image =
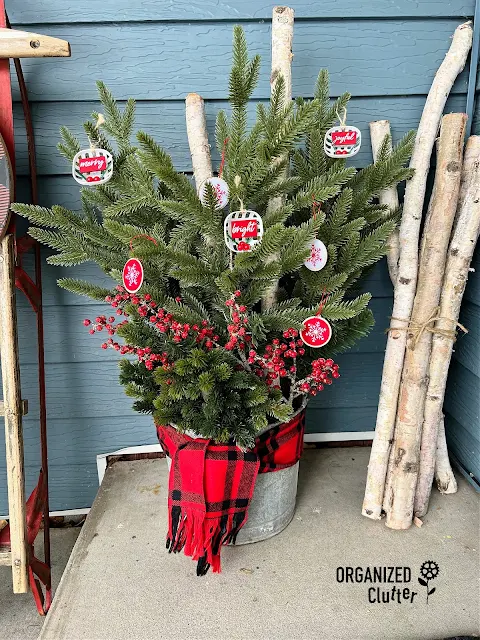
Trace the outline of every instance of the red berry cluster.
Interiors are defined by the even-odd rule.
[[[177,344],[189,338],[194,338],[197,344],[201,343],[208,350],[213,349],[219,338],[206,320],[202,321],[201,326],[182,323],[175,320],[172,314],[159,306],[152,298],[150,294],[141,295],[129,293],[120,285],[116,287],[117,293],[113,296],[107,296],[104,300],[112,305],[116,310],[117,315],[123,315],[128,317],[128,313],[123,309],[127,303],[134,304],[139,315],[152,324],[160,333],[167,334]],[[140,362],[144,362],[147,369],[152,370],[156,362],[160,363],[165,370],[171,369],[174,365],[169,360],[166,352],[159,354],[153,353],[150,347],[141,348],[126,344],[122,345],[110,338],[100,346],[105,350],[110,347],[118,351],[123,355],[136,354]],[[115,317],[97,316],[94,326],[91,320],[86,319],[82,322],[86,326],[92,326],[88,333],[94,334],[105,329],[110,336],[114,335],[120,327],[126,324],[128,320],[123,321],[115,325]],[[181,298],[177,297],[176,301],[181,303]]]
[[[120,284],[116,288],[119,293],[113,297],[107,296],[105,300],[115,307],[129,302],[135,306],[138,314],[152,324],[160,333],[167,334],[171,337],[174,343],[179,343],[194,336],[196,344],[204,342],[204,345],[208,351],[214,347],[214,342],[218,341],[218,337],[215,333],[214,328],[209,325],[208,321],[203,320],[200,326],[196,324],[181,323],[175,320],[173,315],[162,308],[153,300],[150,294],[141,295],[137,294],[130,294],[124,290]],[[116,313],[123,313],[123,309],[118,309]],[[175,302],[181,302],[181,298],[177,297]]]
[[[298,336],[299,334],[297,330],[290,328],[283,333],[283,339],[274,338],[271,343],[266,345],[263,356],[259,355],[254,349],[250,350],[249,354],[248,363],[252,365],[253,370],[257,376],[265,378],[267,385],[278,387],[279,378],[285,377],[289,377],[293,383],[297,371],[296,362],[297,356],[301,356],[305,353],[303,341]],[[293,361],[288,364],[284,359],[290,359]]]
[[[299,390],[310,395],[315,396],[318,391],[323,391],[326,385],[331,385],[333,381],[331,378],[336,379],[340,377],[339,370],[339,365],[334,363],[335,362],[331,359],[320,358],[312,362],[312,373],[303,380],[298,383],[297,382]]]
[[[144,363],[148,370],[153,370],[155,362],[159,362],[166,371],[172,368],[173,364],[169,362],[167,353],[157,354],[153,353],[151,347],[140,348],[127,344],[122,345],[110,338],[100,345],[102,349],[113,348],[122,355],[128,355],[132,354],[137,355],[139,361]],[[120,327],[128,323],[128,319],[114,325],[115,317],[109,317],[107,321],[107,317],[103,315],[95,318],[95,324],[89,319],[85,319],[82,323],[86,326],[93,326],[88,332],[92,335],[105,329],[110,336],[114,335]]]
[[[247,331],[248,322],[247,309],[245,305],[238,304],[237,300],[241,295],[240,291],[236,290],[232,296],[224,303],[229,309],[232,322],[227,327],[229,338],[224,348],[229,351],[233,350],[235,347],[242,351],[246,349],[247,343],[251,343],[251,336]]]
[[[106,332],[110,335],[114,335],[120,327],[128,323],[128,320],[124,320],[116,325],[114,324],[116,319],[112,316],[108,318],[104,315],[96,317],[94,323],[89,319],[85,319],[83,322],[84,326],[89,326],[93,327],[88,331],[92,335],[105,329]]]

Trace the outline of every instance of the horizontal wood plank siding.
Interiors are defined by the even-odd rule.
[[[455,457],[467,473],[472,474],[480,484],[480,247],[477,247],[472,263],[460,317],[460,321],[469,332],[465,335],[459,330],[450,369],[445,402],[446,430],[448,443]]]
[[[226,107],[233,24],[243,24],[251,52],[262,54],[262,75],[248,115],[253,120],[256,102],[269,99],[271,9],[276,3],[263,0],[199,0],[155,1],[108,0],[78,4],[72,0],[17,0],[6,4],[13,26],[70,40],[73,58],[25,60],[23,64],[30,96],[37,146],[40,200],[46,206],[56,203],[75,209],[80,207],[79,186],[73,181],[68,164],[56,151],[59,125],[67,125],[87,144],[81,124],[99,104],[94,80],[103,79],[121,103],[131,95],[137,99],[137,127],[151,133],[171,155],[179,171],[192,172],[185,127],[184,97],[193,90],[205,97],[207,121],[212,147],[216,113]],[[371,161],[368,122],[375,119],[390,118],[395,142],[417,125],[435,72],[444,57],[455,27],[473,14],[474,1],[395,0],[293,0],[296,17],[294,43],[293,94],[310,97],[320,67],[330,70],[332,98],[347,90],[353,94],[347,120],[362,130],[363,144],[354,166],[363,167]],[[56,287],[56,279],[70,275],[108,286],[108,279],[91,263],[71,270],[44,265],[44,286],[51,493],[52,510],[90,506],[97,489],[95,455],[124,447],[156,442],[151,418],[134,413],[118,382],[115,353],[100,351],[101,335],[91,337],[81,321],[107,309]],[[383,261],[362,284],[362,291],[371,291],[376,325],[372,333],[348,353],[338,357],[342,378],[310,404],[306,423],[308,432],[370,431],[374,428],[385,342],[392,302],[392,287]],[[27,467],[27,491],[31,491],[39,464],[34,321],[25,298],[18,298],[23,395],[30,401],[30,413],[25,419],[25,448]],[[18,89],[14,87],[18,189],[18,199],[28,200],[28,159]],[[473,331],[456,345],[466,385],[479,370],[469,344],[478,344],[478,334]],[[465,110],[467,69],[456,83],[446,111]],[[448,410],[472,417],[472,412],[454,390]],[[0,514],[6,511],[3,456],[0,456]],[[473,273],[466,296],[472,305],[478,298],[478,280]],[[465,322],[472,325],[469,307],[465,308]],[[219,164],[218,153],[213,149],[214,164]],[[473,130],[479,130],[477,116]]]
[[[91,113],[100,109],[100,103],[95,101],[81,102],[33,103],[32,112],[36,141],[38,146],[37,165],[39,174],[43,176],[70,175],[71,167],[57,151],[59,122],[68,127],[74,134],[88,146],[82,123],[89,118]],[[371,161],[369,123],[377,113],[389,113],[394,141],[398,142],[408,131],[417,127],[426,99],[422,96],[394,96],[390,97],[352,98],[348,109],[349,119],[362,131],[362,145],[359,153],[349,163],[358,167],[367,166]],[[192,171],[185,125],[185,104],[183,100],[165,101],[137,101],[136,116],[137,127],[153,136],[171,156],[178,171]],[[28,159],[26,147],[26,137],[21,112],[21,105],[17,104],[15,109],[16,123],[16,146],[18,161],[17,171],[19,175],[28,175]],[[228,102],[224,100],[212,101],[206,100],[206,120],[212,147],[212,161],[218,166],[221,157],[214,144],[215,118],[220,110],[230,111]],[[446,112],[464,111],[466,98],[464,94],[451,96],[446,105]],[[254,121],[257,101],[252,101],[249,110],[249,124]],[[125,101],[119,101],[122,108]],[[473,128],[478,126],[476,121]]]
[[[11,20],[16,23],[37,23],[43,26],[48,23],[82,23],[109,22],[156,21],[245,20],[249,19],[270,21],[275,2],[262,0],[230,0],[226,3],[215,0],[177,0],[173,3],[163,1],[149,2],[133,2],[129,0],[111,0],[100,3],[93,0],[87,0],[82,3],[80,12],[78,3],[71,0],[37,0],[33,3],[29,0],[16,0],[9,9]],[[474,0],[450,0],[446,3],[435,0],[403,0],[399,2],[392,0],[308,0],[291,2],[289,6],[294,7],[296,21],[306,18],[311,19],[351,18],[432,17],[472,16],[474,11]]]
[[[160,100],[182,100],[189,91],[197,91],[207,99],[224,99],[227,91],[230,68],[233,23],[212,21],[208,23],[145,23],[44,25],[42,32],[50,36],[59,36],[71,42],[72,59],[25,59],[23,64],[31,99],[50,102],[96,100],[97,96],[94,80],[100,77],[120,99],[127,99],[133,92],[137,99]],[[409,20],[352,20],[300,22],[295,28],[293,70],[293,96],[311,96],[318,70],[324,66],[330,70],[332,95],[338,95],[347,90],[355,96],[422,95],[428,93],[434,73],[442,61],[454,30],[460,21],[456,18]],[[263,70],[253,98],[269,98],[271,57],[270,23],[262,21],[244,23],[245,33],[251,49],[262,56]],[[467,85],[467,70],[455,82],[454,93],[465,93]],[[14,99],[19,97],[14,89]]]

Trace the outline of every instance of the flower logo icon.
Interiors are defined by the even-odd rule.
[[[420,573],[422,577],[418,577],[418,582],[427,589],[427,605],[429,596],[435,592],[436,588],[429,589],[428,584],[429,582],[437,577],[439,573],[439,566],[436,562],[432,561],[425,561],[420,568]]]

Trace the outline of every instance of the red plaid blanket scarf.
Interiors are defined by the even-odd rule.
[[[171,426],[157,426],[158,438],[163,449],[172,459],[169,480],[169,529],[167,537],[167,549],[171,552],[183,552],[197,561],[197,575],[205,575],[211,566],[214,572],[220,572],[220,553],[222,545],[235,543],[238,532],[247,520],[249,504],[253,494],[257,474],[276,471],[292,466],[299,460],[302,451],[305,420],[305,413],[303,410],[287,423],[272,428],[258,437],[253,450],[244,452],[235,445],[220,445],[208,440],[199,438],[195,439],[179,432]]]

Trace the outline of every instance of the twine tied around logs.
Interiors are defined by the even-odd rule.
[[[390,327],[385,330],[386,334],[392,331],[411,331],[413,339],[412,346],[413,350],[422,336],[426,331],[430,333],[440,335],[455,342],[456,340],[456,329],[458,328],[466,334],[468,330],[466,327],[458,322],[446,317],[440,316],[439,313],[440,307],[435,307],[432,311],[429,318],[425,322],[421,323],[392,316],[389,318],[392,320],[408,323],[406,327]],[[439,320],[443,320],[455,324],[455,329],[441,329],[430,325]]]

